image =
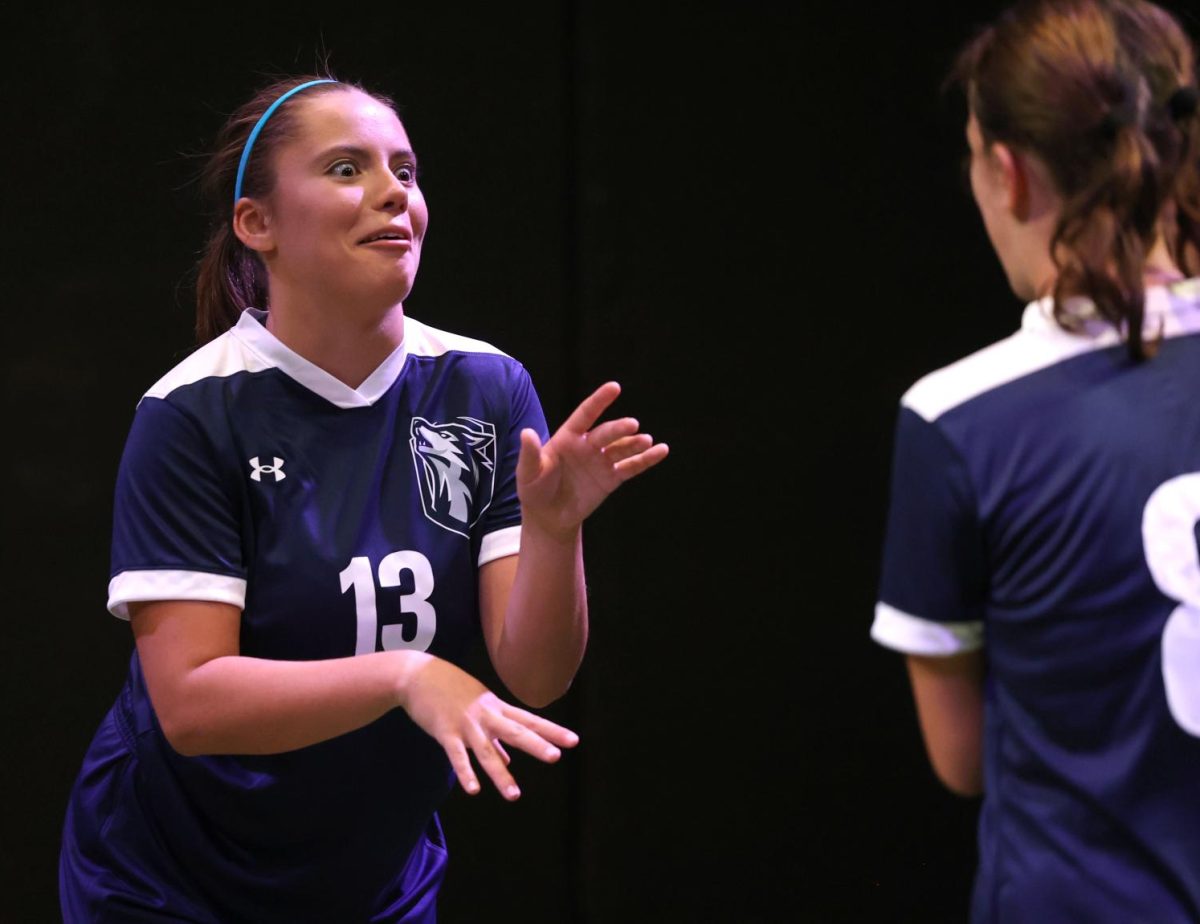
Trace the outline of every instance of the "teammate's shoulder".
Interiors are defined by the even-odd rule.
[[[405,317],[405,344],[409,355],[421,357],[436,357],[452,352],[482,354],[513,359],[509,355],[497,347],[485,341],[446,331],[433,327],[410,316]]]
[[[1009,336],[922,377],[905,392],[900,403],[930,422],[975,398],[1078,355],[1120,344],[1120,337],[1114,328],[1102,322],[1085,322],[1079,332],[1066,331],[1054,320],[1051,300],[1043,299],[1027,304],[1023,315],[1021,327]]]
[[[208,379],[229,377],[242,372],[256,372],[269,367],[269,363],[248,347],[231,329],[198,348],[166,373],[145,393],[144,397],[164,398],[184,387]]]

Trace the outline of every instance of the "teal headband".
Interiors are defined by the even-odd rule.
[[[244,176],[254,143],[266,122],[283,103],[292,96],[306,88],[319,84],[338,82],[331,79],[318,79],[298,85],[282,95],[269,107],[259,119],[250,133],[245,144],[241,157],[237,173],[233,201],[235,205],[241,197]]]

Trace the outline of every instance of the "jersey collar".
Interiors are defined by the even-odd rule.
[[[1200,276],[1164,285],[1147,286],[1145,290],[1145,331],[1147,337],[1170,337],[1200,332]],[[1021,324],[1025,330],[1045,335],[1075,338],[1081,333],[1101,345],[1120,343],[1120,335],[1110,324],[1098,316],[1091,300],[1083,297],[1070,297],[1064,300],[1067,311],[1081,321],[1081,330],[1076,332],[1064,332],[1053,319],[1053,298],[1048,296],[1026,305]]]
[[[307,389],[340,408],[370,407],[385,394],[399,377],[408,354],[407,344],[410,340],[410,326],[419,323],[406,316],[404,341],[356,388],[352,388],[290,349],[266,329],[267,311],[250,307],[243,312],[231,333],[248,348],[259,356],[269,365],[278,369]]]

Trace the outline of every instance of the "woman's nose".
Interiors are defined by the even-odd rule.
[[[385,175],[384,184],[380,192],[381,203],[380,208],[402,212],[407,209],[409,193],[408,187],[393,173],[389,170]]]

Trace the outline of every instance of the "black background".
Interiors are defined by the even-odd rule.
[[[405,311],[436,326],[492,341],[529,367],[553,424],[597,383],[615,377],[626,389],[618,405],[673,448],[668,462],[612,497],[586,528],[593,641],[573,691],[547,713],[581,731],[583,745],[554,768],[516,757],[521,802],[455,793],[443,811],[452,859],[440,906],[444,921],[963,921],[974,858],[975,805],[941,791],[926,764],[900,659],[869,642],[895,405],[914,378],[1013,330],[1020,316],[960,178],[963,112],[938,89],[955,50],[1000,4],[819,4],[542,0],[520,4],[206,4],[196,7],[28,4],[7,32],[5,265],[7,355],[4,710],[1,921],[56,919],[56,860],[65,799],[90,737],[123,681],[132,640],[126,625],[105,614],[112,482],[137,398],[191,347],[190,270],[205,233],[193,180],[216,128],[269,72],[305,73],[327,54],[334,72],[395,96],[420,157],[431,219],[419,280]]]

